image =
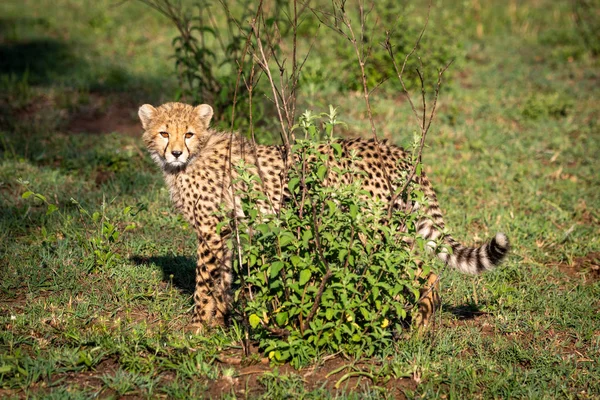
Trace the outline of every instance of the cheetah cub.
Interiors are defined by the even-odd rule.
[[[264,193],[270,198],[271,207],[280,207],[287,195],[287,177],[284,171],[285,153],[282,146],[268,146],[256,145],[236,134],[215,131],[209,127],[213,112],[212,106],[204,104],[195,107],[180,103],[167,103],[155,108],[147,103],[139,108],[139,116],[144,129],[143,139],[152,157],[162,170],[174,204],[194,228],[198,239],[197,261],[192,328],[201,330],[203,326],[223,325],[231,302],[230,289],[232,278],[231,254],[226,245],[228,234],[224,228],[219,235],[216,230],[220,220],[216,212],[222,207],[234,212],[235,197],[232,182],[236,177],[236,171],[229,166],[236,165],[242,158],[260,176]],[[360,158],[356,163],[357,170],[365,171],[366,175],[345,175],[342,179],[348,182],[360,176],[366,191],[374,197],[390,200],[389,194],[396,189],[395,182],[399,182],[403,170],[410,167],[407,155],[402,148],[385,143],[362,139],[340,140],[345,158],[354,150]],[[438,251],[438,255],[447,265],[469,274],[476,274],[496,267],[507,253],[509,244],[506,235],[499,233],[489,242],[479,247],[465,247],[447,235],[443,240],[453,251]],[[417,224],[418,234],[428,241],[428,246],[433,250],[444,228],[444,221],[432,187],[425,173],[414,178],[428,200],[424,211],[427,216]],[[321,145],[320,152],[332,152],[328,146]],[[429,277],[430,284],[436,280]],[[277,212],[276,208],[266,211]]]

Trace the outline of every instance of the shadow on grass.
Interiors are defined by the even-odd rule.
[[[66,88],[118,93],[124,96],[134,96],[142,92],[147,95],[157,95],[162,89],[164,77],[130,74],[123,65],[115,65],[102,59],[90,61],[81,55],[94,53],[95,49],[78,40],[65,40],[51,36],[52,29],[44,18],[0,18],[0,75],[24,77],[29,85],[57,86],[62,89]],[[26,35],[22,32],[33,32]]]
[[[157,265],[163,271],[163,281],[168,282],[172,282],[173,285],[184,293],[189,295],[193,294],[195,286],[195,272],[196,262],[193,257],[179,256],[153,256],[149,257],[143,256],[134,256],[129,259],[138,266],[148,266],[152,264]]]
[[[63,42],[52,39],[38,39],[32,41],[12,43],[5,43],[0,45],[0,74],[13,74],[22,75],[27,73],[29,78],[29,82],[33,84],[49,84],[57,75],[68,76],[75,68],[82,68],[82,62],[75,57],[68,45]]]
[[[1,18],[0,23],[0,74],[27,75],[29,83],[36,84],[49,84],[58,76],[70,76],[75,69],[82,69],[86,67],[85,63],[77,56],[68,43],[54,38],[44,37],[21,39],[17,33],[17,27],[25,27],[29,30],[33,30],[37,27],[45,26],[46,22],[42,19],[24,18]]]
[[[456,316],[458,320],[463,321],[469,320],[473,320],[480,316],[488,314],[481,310],[482,306],[481,304],[476,304],[470,301],[469,303],[457,306],[452,306],[444,305],[443,310],[449,312],[455,316]]]

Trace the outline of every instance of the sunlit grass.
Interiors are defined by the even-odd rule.
[[[55,7],[53,2],[11,2],[2,4],[0,47],[4,53],[21,44],[52,38],[60,63],[44,56],[41,68],[2,61],[0,106],[0,396],[79,398],[121,396],[185,398],[208,396],[240,396],[272,398],[292,395],[313,398],[336,397],[335,388],[316,385],[307,371],[294,372],[284,366],[258,379],[243,366],[218,362],[218,357],[239,357],[242,338],[235,328],[196,337],[183,330],[190,318],[196,236],[172,208],[160,174],[148,158],[139,137],[110,132],[73,135],[66,129],[71,118],[87,107],[95,109],[95,98],[131,97],[130,118],[135,118],[135,104],[172,100],[176,91],[169,45],[174,33],[168,23],[138,3],[63,1]],[[556,10],[540,0],[515,7],[497,1],[474,16],[471,2],[452,2],[434,10],[434,19],[451,18],[464,26],[456,35],[467,55],[454,69],[452,83],[442,88],[439,108],[423,159],[454,237],[466,243],[479,243],[499,231],[507,233],[513,245],[510,257],[497,271],[473,278],[450,271],[442,271],[443,306],[430,333],[402,341],[359,368],[377,378],[360,380],[360,397],[386,398],[387,378],[412,382],[401,387],[408,397],[598,397],[600,369],[600,287],[597,269],[600,249],[600,178],[596,165],[600,151],[597,62],[583,47],[565,3]],[[354,92],[343,92],[326,80],[300,98],[302,106],[323,112],[329,103],[339,107],[340,117],[349,123],[348,134],[370,136],[361,98]],[[410,144],[415,126],[406,102],[389,88],[373,97],[378,132],[399,144]],[[103,249],[117,255],[109,266],[98,265],[88,240],[104,238],[92,219],[81,214],[72,197],[93,216],[96,211],[115,223],[120,237]],[[29,189],[44,196],[60,210],[48,216],[43,201],[20,197],[27,190],[18,180],[27,180]],[[326,49],[314,51],[318,68],[333,68]],[[342,381],[349,398],[357,381]],[[315,361],[315,370],[320,372],[324,361]],[[140,211],[134,215],[124,213],[127,207]],[[344,372],[330,377],[334,384]],[[326,34],[323,43],[332,45]]]

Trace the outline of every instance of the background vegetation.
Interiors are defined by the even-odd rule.
[[[183,397],[373,397],[595,397],[600,395],[600,248],[598,155],[600,151],[597,54],[598,4],[591,1],[435,1],[420,56],[435,68],[449,58],[455,59],[445,82],[423,160],[455,238],[474,244],[503,230],[514,242],[510,258],[498,271],[471,278],[448,270],[442,276],[442,308],[431,331],[420,337],[405,337],[369,360],[321,357],[308,368],[297,372],[286,365],[239,364],[241,335],[237,327],[202,337],[185,335],[193,279],[195,238],[189,227],[172,210],[162,178],[143,150],[136,114],[139,104],[169,101],[178,96],[191,100],[176,76],[172,42],[178,31],[164,16],[138,1],[3,1],[0,10],[0,396],[19,397]],[[336,105],[350,135],[370,136],[370,127],[347,45],[339,36],[309,18],[300,33],[314,44],[299,80],[299,109],[326,110],[328,104]],[[389,79],[370,97],[378,133],[398,144],[411,145],[416,127],[397,80]],[[403,52],[414,42],[428,10],[417,2],[406,5],[396,34]],[[255,115],[257,140],[276,141],[276,125],[267,99]],[[376,83],[385,77],[385,53],[376,46],[368,77]],[[241,106],[235,123],[243,133],[250,134]],[[221,127],[230,126],[229,118],[220,118]]]

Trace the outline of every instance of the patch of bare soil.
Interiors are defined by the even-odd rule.
[[[265,374],[275,373],[279,378],[296,375],[301,382],[302,387],[308,391],[323,389],[332,394],[362,392],[376,386],[385,391],[387,398],[406,399],[405,390],[416,390],[418,383],[414,379],[382,377],[378,379],[372,376],[373,365],[368,362],[355,363],[340,357],[331,358],[317,365],[297,371],[287,364],[274,367],[255,359],[256,364],[249,365],[237,363],[241,358],[241,351],[237,353],[231,351],[219,359],[224,370],[232,369],[232,374],[224,374],[218,379],[207,382],[206,398],[220,398],[225,394],[233,394],[239,398],[255,397],[265,393],[265,386],[261,382]],[[49,393],[52,387],[58,387],[67,383],[71,387],[75,387],[95,391],[103,398],[115,396],[115,392],[104,385],[102,376],[111,375],[120,367],[114,359],[108,359],[103,361],[90,371],[72,372],[54,375],[50,381],[40,381],[30,388],[33,392],[41,394]],[[25,398],[25,394],[20,390],[8,390],[0,389],[0,397]],[[176,378],[171,372],[160,374],[160,382],[165,384]],[[134,392],[122,398],[143,398],[140,392]]]
[[[22,391],[18,389],[4,389],[0,388],[0,398],[5,399],[24,399],[26,398],[26,394]]]
[[[132,136],[140,136],[142,132],[142,128],[137,116],[137,110],[139,105],[130,100],[115,98],[111,96],[103,96],[95,94],[90,94],[89,103],[84,106],[80,106],[71,116],[67,126],[67,131],[71,133],[85,133],[98,134],[115,132]]]
[[[226,393],[232,393],[237,397],[243,398],[256,396],[266,391],[261,381],[265,374],[273,373],[276,368],[278,377],[296,375],[301,379],[303,387],[308,391],[323,389],[332,394],[349,393],[365,390],[376,386],[385,390],[389,398],[400,399],[406,399],[404,390],[416,390],[417,382],[410,378],[403,378],[377,377],[372,374],[374,365],[367,361],[358,363],[338,357],[330,358],[319,364],[297,371],[287,364],[273,368],[264,360],[253,365],[241,365],[231,360],[241,360],[233,353],[220,359],[225,369],[232,368],[236,371],[232,376],[224,376],[208,384],[207,394],[209,398],[217,398]]]
[[[62,382],[67,382],[71,386],[75,386],[81,388],[99,390],[104,386],[101,376],[114,374],[119,368],[118,363],[113,359],[107,359],[99,363],[92,371],[74,372],[70,372],[62,374],[58,374],[52,378],[51,384],[54,386],[59,384]]]
[[[587,283],[596,282],[600,280],[600,252],[592,252],[582,257],[575,257],[572,263],[561,263],[556,265],[559,270],[569,276],[578,278],[583,277]]]
[[[115,398],[117,393],[112,390],[104,387],[102,376],[113,374],[119,367],[117,363],[114,359],[108,359],[103,361],[94,368],[94,370],[78,372],[72,372],[56,374],[52,376],[47,380],[40,380],[29,387],[29,394],[20,389],[0,389],[0,398],[13,398],[24,399],[29,397],[33,393],[40,397],[46,397],[52,390],[62,386],[63,387],[86,389],[96,391],[101,398]]]
[[[443,327],[450,327],[465,326],[477,328],[483,336],[492,336],[497,335],[492,323],[489,322],[490,318],[489,314],[467,306],[451,308],[450,312],[454,314],[457,318],[444,323]]]
[[[43,300],[51,296],[53,292],[52,291],[42,290],[32,293],[31,294],[27,288],[17,288],[12,290],[11,294],[3,298],[0,297],[0,315],[14,315],[23,313],[27,306],[33,300],[38,301]]]

